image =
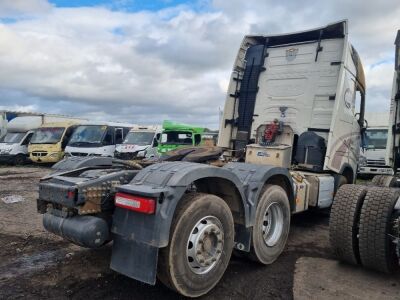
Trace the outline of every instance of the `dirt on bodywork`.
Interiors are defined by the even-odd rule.
[[[44,230],[41,224],[42,216],[36,212],[37,185],[41,177],[49,173],[51,169],[28,167],[0,167],[0,299],[15,299],[20,298],[39,299],[46,298],[69,299],[99,298],[110,299],[147,299],[152,298],[175,299],[181,296],[169,290],[160,283],[152,286],[133,280],[110,270],[109,265],[111,250],[111,244],[97,250],[85,249],[74,245]],[[233,256],[226,272],[219,284],[207,295],[202,298],[209,299],[289,299],[293,298],[293,277],[296,260],[300,257],[311,257],[332,258],[328,237],[328,214],[324,212],[314,213],[310,212],[292,217],[292,225],[288,244],[284,252],[276,262],[268,266],[262,266],[239,256]],[[16,201],[3,201],[7,198]]]

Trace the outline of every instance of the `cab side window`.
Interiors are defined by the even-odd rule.
[[[74,129],[77,127],[68,127],[66,131],[63,138],[62,143],[62,148],[64,149],[67,145],[74,131]]]
[[[103,145],[113,145],[113,134],[114,128],[108,127],[106,133],[106,134],[103,141]]]
[[[116,144],[122,144],[123,140],[123,129],[121,128],[116,128],[115,131],[115,138]]]
[[[194,138],[195,142],[195,145],[199,145],[201,141],[201,135],[199,134],[195,134]]]
[[[25,138],[21,144],[22,145],[28,145],[33,135],[33,132],[30,132]]]

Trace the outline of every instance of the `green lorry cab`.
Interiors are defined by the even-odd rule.
[[[202,135],[206,129],[204,128],[192,125],[184,124],[166,120],[163,123],[163,127],[162,132],[157,149],[159,154],[161,154],[180,148],[190,146],[197,146],[202,145],[203,142]]]

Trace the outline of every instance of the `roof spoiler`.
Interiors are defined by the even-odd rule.
[[[260,44],[267,43],[269,47],[279,45],[298,43],[302,43],[316,41],[325,39],[344,38],[347,34],[347,19],[339,22],[330,24],[324,27],[317,28],[312,30],[284,34],[276,35],[271,35],[267,36],[263,35],[250,35],[247,37],[256,39]]]

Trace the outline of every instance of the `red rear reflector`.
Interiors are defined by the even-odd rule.
[[[154,214],[155,210],[155,200],[151,198],[147,198],[139,196],[131,195],[123,193],[117,193],[115,197],[115,205],[122,208],[147,214]]]
[[[74,198],[75,194],[75,192],[73,191],[68,191],[67,196],[69,198]]]

